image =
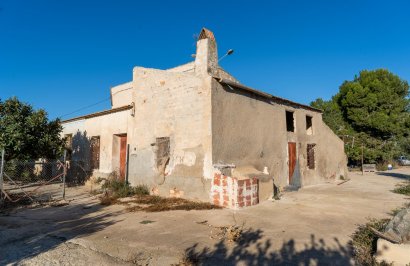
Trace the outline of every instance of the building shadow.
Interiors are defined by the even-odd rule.
[[[242,233],[240,238],[233,246],[222,240],[218,242],[211,248],[200,248],[198,243],[186,249],[185,254],[185,260],[194,265],[289,265],[350,265],[354,264],[352,257],[352,249],[349,244],[347,247],[342,245],[337,238],[334,238],[332,245],[327,245],[323,239],[317,239],[312,233],[309,245],[305,244],[303,248],[297,248],[296,241],[292,239],[284,242],[279,250],[271,250],[273,249],[271,240],[262,241],[263,233],[260,229],[257,230],[249,229]]]
[[[83,185],[88,179],[92,175],[92,171],[90,167],[90,159],[91,143],[86,131],[82,132],[78,131],[72,138],[71,149],[68,150],[67,161],[67,170],[66,181],[68,186]]]
[[[105,207],[96,202],[91,204],[90,201],[85,201],[88,203],[76,204],[58,207],[41,207],[21,210],[8,213],[0,213],[0,265],[16,265],[24,259],[28,259],[40,254],[46,252],[71,239],[92,234],[114,224],[114,219],[110,218],[119,215],[115,212],[101,211]]]
[[[387,172],[378,172],[375,174],[379,175],[391,177],[397,178],[399,179],[410,180],[410,175],[406,174],[397,173]]]

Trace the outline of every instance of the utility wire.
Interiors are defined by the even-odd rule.
[[[69,113],[63,115],[58,118],[62,118],[78,112],[89,108],[97,105],[106,101],[111,100],[111,96],[107,98],[97,102],[84,107],[80,108]],[[114,93],[112,93],[112,97],[113,96],[120,92],[127,90],[132,89],[132,87],[130,87],[118,91]]]
[[[81,111],[97,105],[107,101],[111,99],[111,97],[109,97],[105,99],[95,103],[78,109],[69,113],[63,115],[58,118],[62,118],[70,115]]]

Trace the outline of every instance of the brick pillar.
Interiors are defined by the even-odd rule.
[[[258,194],[258,178],[241,178],[231,177],[220,174],[215,174],[213,180],[211,190],[211,202],[216,205],[225,207],[235,209],[241,208],[247,206],[255,205],[259,203]]]

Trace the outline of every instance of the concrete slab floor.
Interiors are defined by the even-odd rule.
[[[203,265],[316,265],[320,264],[345,265],[353,264],[348,243],[351,235],[359,224],[364,223],[368,217],[378,218],[387,217],[392,209],[402,206],[408,199],[404,196],[390,192],[395,185],[410,177],[410,167],[381,173],[367,173],[363,176],[359,173],[350,173],[351,180],[343,184],[329,183],[304,188],[296,192],[287,192],[279,201],[265,201],[258,205],[239,210],[177,211],[154,213],[136,212],[132,213],[126,212],[123,206],[103,206],[83,188],[69,188],[68,193],[69,205],[60,207],[46,207],[18,210],[7,215],[0,214],[0,265],[10,264],[25,265],[127,265],[131,264],[146,265],[169,265],[178,263],[186,252],[192,257],[200,257]],[[227,226],[236,224],[244,227],[240,241],[234,244],[210,237],[216,232],[214,226]],[[198,223],[208,221],[204,224]]]

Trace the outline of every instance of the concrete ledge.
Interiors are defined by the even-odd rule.
[[[386,240],[382,239],[378,239],[377,244],[377,252],[376,259],[378,262],[382,262],[383,260],[389,263],[393,263],[395,265],[408,265],[410,262],[410,244],[394,244]]]

